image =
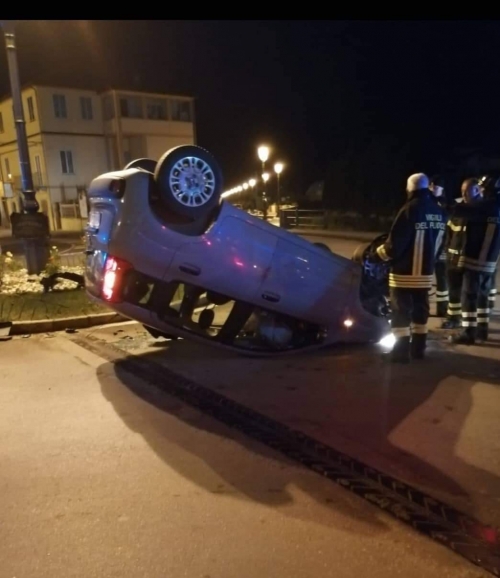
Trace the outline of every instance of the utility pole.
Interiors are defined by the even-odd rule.
[[[0,21],[4,32],[12,98],[22,184],[23,204],[23,213],[14,213],[11,217],[12,234],[16,238],[23,240],[28,274],[38,274],[44,269],[48,259],[48,241],[50,236],[48,219],[44,214],[39,212],[39,206],[34,188],[31,168],[22,102],[18,68],[14,27],[14,21]]]

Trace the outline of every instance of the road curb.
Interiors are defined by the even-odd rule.
[[[83,316],[79,316],[53,319],[30,321],[21,321],[13,323],[10,330],[10,335],[21,335],[62,331],[69,329],[79,329],[119,322],[129,321],[129,318],[114,312]]]

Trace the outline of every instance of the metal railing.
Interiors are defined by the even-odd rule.
[[[286,229],[297,228],[301,227],[304,228],[316,228],[321,229],[326,228],[326,212],[323,210],[313,210],[293,208],[294,209],[285,209],[281,210],[280,219],[280,226]]]

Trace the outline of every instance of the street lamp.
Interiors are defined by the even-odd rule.
[[[263,197],[264,217],[265,221],[267,218],[267,202],[265,190],[265,185],[270,177],[269,173],[265,172],[262,175],[262,179],[264,183],[263,193]]]
[[[270,152],[270,148],[269,147],[265,145],[260,145],[262,146],[259,146],[257,151],[258,157],[261,160],[262,164],[262,171],[264,174],[265,170],[265,162],[268,160]]]
[[[284,167],[283,163],[279,162],[276,162],[274,166],[274,170],[277,176],[277,215],[279,219],[280,217],[280,206],[281,202],[280,195],[280,175]]]
[[[44,268],[48,259],[47,241],[49,234],[48,218],[44,214],[39,212],[39,205],[37,201],[33,183],[23,109],[17,59],[15,34],[13,21],[0,21],[4,34],[13,104],[13,108],[21,175],[23,200],[23,213],[14,213],[11,217],[12,232],[14,237],[24,240],[25,255],[28,274],[39,274]]]

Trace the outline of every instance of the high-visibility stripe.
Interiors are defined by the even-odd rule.
[[[432,288],[433,279],[433,275],[423,275],[416,277],[409,275],[402,275],[390,273],[389,276],[389,286],[395,288],[423,289],[428,289]]]
[[[477,312],[472,312],[462,311],[462,316],[465,317],[475,317],[477,316]]]
[[[411,328],[412,333],[417,334],[427,334],[428,332],[428,328],[427,324],[418,324],[412,323]]]
[[[410,328],[408,327],[403,327],[399,328],[393,327],[392,332],[396,338],[405,337],[409,337],[410,335]]]
[[[459,302],[457,303],[453,302],[449,302],[448,307],[448,309],[461,309],[461,303]]]
[[[485,262],[477,259],[473,259],[468,257],[459,257],[459,264],[468,269],[480,272],[493,273],[496,268],[496,262],[492,261]]]
[[[491,311],[490,310],[489,308],[483,309],[479,309],[478,307],[477,311],[478,315],[481,314],[487,314]]]
[[[444,235],[444,230],[440,230],[436,238],[435,251],[435,255],[437,255],[438,251],[441,247],[442,241],[442,239]],[[444,252],[440,255],[441,258],[445,257]]]
[[[420,229],[416,232],[413,250],[413,257],[412,276],[416,277],[422,274],[423,251],[425,236],[425,229]]]
[[[461,232],[466,230],[466,226],[464,225],[456,225],[450,222],[449,221],[448,226],[453,232]]]
[[[477,321],[466,321],[462,320],[462,326],[465,327],[477,327]]]
[[[433,275],[420,275],[416,276],[408,274],[389,273],[389,277],[397,281],[401,281],[403,282],[407,280],[426,282],[430,282],[431,283],[430,287],[432,287],[433,279]]]
[[[447,291],[436,291],[436,302],[443,302],[448,301],[449,297],[449,292]]]

